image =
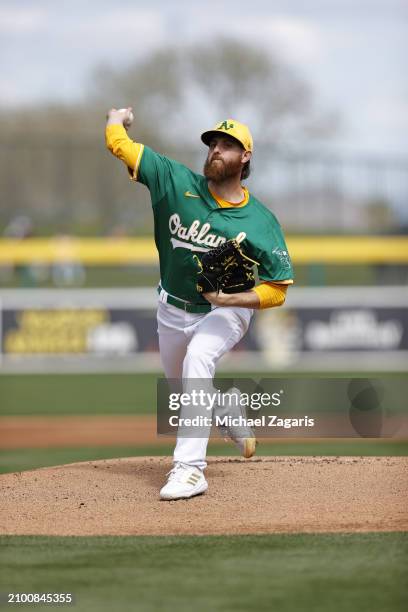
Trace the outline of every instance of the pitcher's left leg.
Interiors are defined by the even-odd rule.
[[[201,379],[200,386],[206,386],[214,392],[212,382],[218,360],[227,352],[232,349],[235,344],[240,341],[248,329],[253,311],[245,308],[221,307],[213,310],[200,320],[194,328],[183,364],[183,379],[184,383],[191,379]],[[183,437],[178,437],[174,453],[174,461],[183,463],[204,470],[207,464],[205,459],[211,427],[201,427],[199,438]]]

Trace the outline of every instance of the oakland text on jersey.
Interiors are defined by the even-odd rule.
[[[214,248],[219,246],[229,240],[224,236],[218,236],[212,233],[208,233],[211,228],[211,223],[205,223],[201,224],[199,219],[194,219],[189,228],[182,225],[182,222],[178,213],[175,213],[169,217],[169,228],[172,235],[176,235],[184,240],[193,242],[199,245],[204,245],[210,248]],[[171,240],[174,249],[177,247],[187,248],[191,250],[198,250],[191,245],[172,239]],[[246,232],[239,232],[235,238],[238,243],[242,242],[246,236]],[[207,251],[208,249],[198,249]]]

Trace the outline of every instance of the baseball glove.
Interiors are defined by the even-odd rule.
[[[200,259],[196,254],[194,257],[198,266],[197,282],[196,289],[200,293],[219,291],[229,294],[245,291],[255,286],[255,280],[253,266],[259,264],[245,255],[237,240],[233,239],[227,241],[220,246],[209,250],[203,254]]]

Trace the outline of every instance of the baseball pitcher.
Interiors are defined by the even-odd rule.
[[[288,285],[293,283],[293,270],[281,228],[273,213],[254,197],[241,182],[249,176],[253,144],[253,139],[247,126],[233,119],[224,120],[200,136],[209,149],[202,174],[197,174],[184,165],[157,153],[147,146],[130,140],[127,133],[134,117],[130,108],[109,111],[106,128],[106,142],[108,150],[124,162],[132,179],[145,185],[150,191],[154,218],[155,240],[159,255],[161,279],[158,288],[158,310],[157,314],[160,354],[165,374],[168,379],[213,379],[217,363],[247,332],[254,310],[279,306],[284,303]],[[168,500],[191,497],[206,492],[208,485],[204,475],[208,437],[183,437],[179,434],[174,451],[174,466],[160,492],[161,499]],[[238,447],[246,459],[255,454],[256,442],[252,429],[227,427],[224,432]],[[259,284],[255,286],[253,267],[258,269]]]

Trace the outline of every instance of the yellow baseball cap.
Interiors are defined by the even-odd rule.
[[[246,151],[253,151],[253,139],[251,134],[247,125],[241,123],[233,119],[228,119],[219,123],[211,130],[205,132],[200,136],[203,143],[209,146],[212,137],[217,133],[225,134],[239,141]]]

